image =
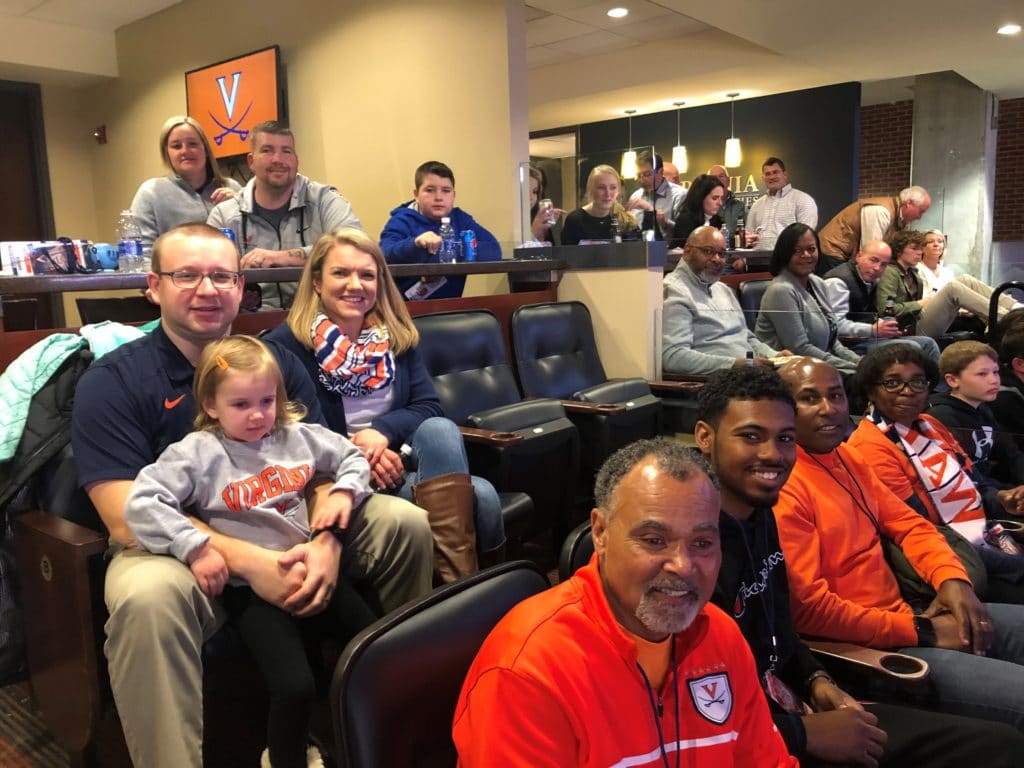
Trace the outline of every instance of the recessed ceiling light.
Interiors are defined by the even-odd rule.
[[[621,7],[615,7],[607,11],[607,15],[612,18],[622,18],[628,15],[629,11],[627,8]]]
[[[1001,26],[996,32],[1001,35],[1014,35],[1020,33],[1021,27],[1019,24],[1012,23]]]

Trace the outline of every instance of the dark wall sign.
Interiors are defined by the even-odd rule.
[[[860,83],[843,84],[735,101],[735,135],[741,139],[743,154],[741,166],[728,169],[732,177],[731,190],[742,199],[752,200],[764,193],[760,164],[770,155],[784,159],[792,185],[815,197],[819,211],[819,227],[857,197],[858,178]],[[730,103],[682,109],[680,120],[682,142],[687,148],[690,168],[682,177],[688,180],[723,162],[725,140],[730,136]],[[579,125],[579,185],[581,201],[588,173],[597,164],[606,163],[619,168],[622,152],[629,142],[629,126],[626,118]],[[654,146],[666,161],[671,159],[671,149],[676,143],[676,111],[668,111],[632,117],[632,147]],[[636,182],[626,181],[627,191],[636,188]]]

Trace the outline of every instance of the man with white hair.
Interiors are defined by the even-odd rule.
[[[857,251],[872,240],[888,240],[891,235],[918,220],[926,213],[931,204],[930,194],[923,187],[911,186],[901,191],[897,196],[859,199],[843,209],[819,232],[820,246],[818,274],[823,274],[834,267],[852,258]]]
[[[661,438],[636,442],[612,454],[598,474],[591,520],[595,555],[568,580],[515,606],[498,624],[485,641],[467,675],[455,713],[453,736],[462,768],[501,765],[511,768],[669,765],[680,754],[686,766],[796,766],[771,720],[750,650],[733,620],[709,603],[720,567],[719,494],[699,460],[677,441]]]

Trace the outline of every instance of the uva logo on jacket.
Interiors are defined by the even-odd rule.
[[[688,686],[693,704],[700,715],[714,724],[721,725],[728,719],[732,711],[733,698],[728,673],[722,672],[709,675],[688,681]]]
[[[251,475],[247,478],[229,483],[222,491],[221,495],[224,502],[231,511],[238,512],[244,511],[287,493],[302,492],[315,471],[313,465],[307,463],[291,467],[276,465],[267,467],[258,474]],[[286,502],[274,505],[283,514],[290,504]]]

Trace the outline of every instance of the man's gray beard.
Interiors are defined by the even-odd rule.
[[[706,270],[703,270],[698,277],[701,282],[709,286],[713,285],[719,281],[721,277],[721,272],[713,276],[709,276]]]
[[[702,607],[702,602],[696,595],[697,590],[687,584],[685,588],[690,590],[694,595],[693,599],[684,606],[678,608],[663,604],[652,597],[649,590],[644,593],[639,602],[635,614],[640,623],[653,635],[663,635],[683,632],[690,626]]]

